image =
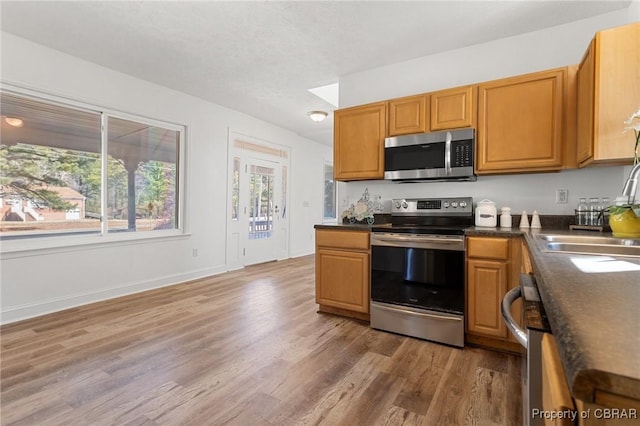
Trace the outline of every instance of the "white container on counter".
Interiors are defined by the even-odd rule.
[[[480,227],[496,227],[497,223],[497,210],[494,202],[486,199],[478,202],[475,212],[475,226]]]

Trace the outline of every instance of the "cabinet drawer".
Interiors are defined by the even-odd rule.
[[[369,251],[369,232],[361,231],[328,230],[316,230],[316,242],[317,246],[359,250]]]
[[[469,257],[473,257],[489,259],[508,260],[509,256],[509,239],[505,238],[481,237],[469,237],[467,241],[467,251]]]

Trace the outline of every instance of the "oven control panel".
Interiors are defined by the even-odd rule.
[[[432,215],[465,214],[472,214],[473,202],[472,197],[453,197],[451,198],[419,198],[393,199],[391,205],[391,214]]]

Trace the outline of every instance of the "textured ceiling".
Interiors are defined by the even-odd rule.
[[[0,4],[2,30],[95,63],[226,106],[291,130],[301,135],[325,144],[332,144],[332,115],[322,123],[312,122],[306,115],[307,111],[319,109],[331,112],[335,107],[309,93],[308,89],[336,82],[340,76],[431,54],[541,29],[628,7],[631,1],[478,1],[348,2],[344,1],[266,2],[228,2],[80,1],[62,2],[4,1]]]

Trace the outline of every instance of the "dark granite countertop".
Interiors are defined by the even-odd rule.
[[[314,225],[314,229],[327,229],[348,230],[354,230],[371,231],[372,225],[367,224],[351,223],[339,223],[337,224],[318,224]],[[376,223],[375,226],[379,226]]]
[[[640,271],[585,273],[571,261],[578,255],[545,252],[537,231],[523,233],[530,251],[535,274],[540,294],[558,347],[568,383],[575,398],[594,403],[595,391],[600,390],[640,400]],[[640,265],[640,258],[617,257],[618,260]],[[580,231],[555,231],[552,233],[580,234]],[[598,256],[586,256],[593,261]]]

